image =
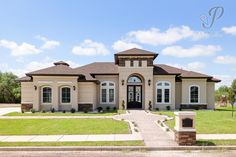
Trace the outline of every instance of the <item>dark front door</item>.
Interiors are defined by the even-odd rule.
[[[128,85],[127,88],[127,100],[128,98],[127,103],[128,101],[127,105],[127,108],[142,108],[142,86],[140,85]]]

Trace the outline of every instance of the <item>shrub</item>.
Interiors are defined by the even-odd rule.
[[[84,113],[88,113],[88,108],[84,108],[83,112],[84,110]]]
[[[63,110],[63,113],[66,113],[66,110]]]
[[[156,108],[156,111],[159,111],[159,108]]]
[[[180,106],[179,111],[182,111],[182,108]]]
[[[122,104],[122,109],[125,110],[125,101],[123,99]]]
[[[73,108],[71,108],[71,113],[75,113],[77,111]]]
[[[114,112],[116,110],[118,109],[115,107],[113,107]]]
[[[169,110],[170,110],[170,106],[166,106],[166,109]]]
[[[100,112],[104,109],[102,107],[97,107],[98,112]]]
[[[42,110],[42,113],[46,113],[46,111],[44,110]]]
[[[106,110],[109,111],[110,109],[109,105],[108,107],[107,105]]]
[[[36,112],[35,109],[31,109],[31,112],[34,113]]]
[[[151,112],[152,108],[151,101],[149,101],[149,109]]]
[[[54,113],[55,111],[55,109],[53,108],[51,108],[51,113]]]

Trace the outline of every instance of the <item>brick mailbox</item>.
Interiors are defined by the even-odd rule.
[[[195,121],[195,117],[196,113],[194,112],[187,111],[184,111],[180,112],[174,112],[175,116],[175,129],[174,127],[175,133],[175,141],[180,145],[195,145],[196,143],[196,136]]]

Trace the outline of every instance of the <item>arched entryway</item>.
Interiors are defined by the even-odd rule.
[[[141,109],[142,107],[142,90],[143,82],[141,78],[137,75],[132,75],[128,78],[127,83],[127,109],[139,109],[137,108]]]

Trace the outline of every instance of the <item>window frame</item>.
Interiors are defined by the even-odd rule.
[[[156,84],[156,89],[155,94],[156,92],[155,96],[156,104],[171,104],[171,97],[172,99],[171,94],[171,87],[172,89],[171,84],[169,81],[157,81]],[[169,89],[169,102],[165,102],[165,89]],[[160,89],[161,89],[161,100],[163,101],[159,102],[158,103],[157,94],[157,90]],[[170,86],[165,86],[165,83],[168,83],[169,85]],[[161,86],[158,86],[159,83],[161,83]]]
[[[100,104],[115,104],[116,100],[116,86],[115,82],[111,81],[102,81],[100,84]],[[106,89],[106,102],[103,102],[102,99],[102,90],[105,89]],[[114,97],[113,102],[110,102],[110,89],[113,89],[114,91]],[[114,85],[112,86],[108,85],[111,83]],[[103,84],[106,83],[106,85],[104,86],[101,85]]]
[[[189,104],[196,104],[200,104],[200,86],[198,85],[190,85],[189,88]],[[198,102],[196,103],[195,102],[191,102],[191,87],[197,87],[198,89]]]
[[[72,88],[69,86],[61,86],[60,89],[60,104],[71,104],[72,100]],[[70,90],[70,101],[71,102],[67,103],[62,102],[62,89],[64,88],[69,88]]]
[[[42,86],[41,89],[41,104],[46,105],[51,105],[53,101],[53,88],[50,86]],[[43,99],[43,89],[46,88],[50,88],[51,90],[51,102],[44,102]]]

